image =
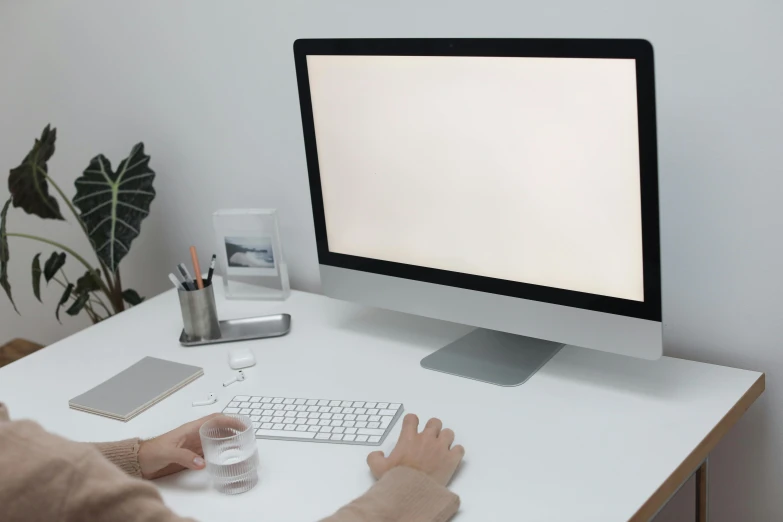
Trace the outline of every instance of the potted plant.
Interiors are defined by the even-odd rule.
[[[60,308],[67,305],[66,313],[73,316],[83,312],[95,323],[124,310],[126,304],[137,305],[143,300],[134,289],[123,289],[119,267],[120,263],[130,250],[132,241],[139,235],[141,223],[149,213],[150,205],[156,195],[153,185],[155,173],[149,166],[150,157],[144,153],[144,143],[135,144],[128,156],[113,170],[108,159],[101,154],[93,158],[75,183],[76,192],[73,199],[69,199],[49,174],[47,163],[55,151],[56,131],[48,124],[20,165],[10,170],[8,185],[11,196],[0,212],[0,284],[18,313],[13,297],[7,271],[9,260],[9,238],[20,238],[46,244],[55,248],[42,264],[40,252],[33,257],[31,265],[33,294],[41,302],[40,288],[42,276],[47,284],[53,281],[64,288],[54,313],[59,321]],[[67,246],[48,238],[7,230],[7,216],[11,208],[19,208],[42,219],[65,220],[61,212],[61,200],[90,241],[97,263],[89,261]],[[69,255],[83,266],[85,272],[73,282],[69,279],[63,269]],[[50,185],[59,196],[60,201],[49,192]]]

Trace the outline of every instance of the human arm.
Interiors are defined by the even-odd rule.
[[[464,456],[464,448],[458,445],[451,448],[454,438],[454,431],[442,429],[442,422],[437,419],[431,419],[422,432],[418,433],[418,417],[409,413],[404,419],[401,434],[396,446],[389,456],[385,457],[382,452],[372,452],[367,459],[371,472],[379,481],[363,495],[321,522],[444,522],[452,518],[459,508],[459,497],[445,489]]]

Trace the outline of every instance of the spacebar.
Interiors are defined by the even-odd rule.
[[[305,432],[291,431],[277,430],[259,429],[255,432],[257,436],[284,438],[309,439],[313,439],[317,433],[311,432]]]

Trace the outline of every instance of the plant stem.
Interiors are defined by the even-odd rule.
[[[70,254],[87,268],[91,273],[95,269],[81,256],[71,249],[57,242],[48,239],[26,234],[18,233],[7,233],[6,237],[19,237],[41,242],[49,244],[58,248]],[[100,283],[102,291],[111,299],[111,292],[104,282],[101,279]],[[117,312],[122,311],[122,308],[120,308]]]
[[[70,210],[81,227],[88,239],[90,241],[89,232],[69,198],[67,198],[57,183],[52,178],[48,176],[48,173],[39,168],[39,173],[43,175],[50,184],[54,187]],[[96,251],[96,256],[103,271],[108,289],[113,293],[115,289],[115,285],[111,277],[111,274],[108,268],[98,256]]]
[[[91,295],[90,302],[98,304],[105,310],[107,314],[107,318],[113,316],[112,312],[111,312],[97,293]],[[60,268],[60,272],[65,280],[66,284],[69,284],[70,282],[66,274],[62,268]],[[62,283],[55,278],[55,280],[59,283],[64,287],[66,287]]]
[[[93,322],[95,324],[100,321],[106,319],[97,314],[92,307],[89,302],[85,304],[85,311]],[[68,285],[55,277],[51,278],[59,284],[65,289]],[[112,315],[108,310],[103,303],[92,298],[91,301],[96,303],[101,304],[110,316]],[[69,283],[68,279],[65,273],[61,269],[61,272],[67,283]],[[78,297],[72,294],[69,298],[75,301]]]

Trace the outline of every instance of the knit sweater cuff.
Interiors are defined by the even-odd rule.
[[[407,521],[421,521],[444,522],[452,518],[459,509],[460,501],[459,497],[444,487],[438,484],[425,474],[411,468],[399,466],[390,470],[371,488],[370,493],[374,498],[383,499],[383,503],[394,513],[394,520]]]
[[[140,443],[140,439],[134,438],[115,442],[95,443],[92,445],[97,448],[103,456],[119,468],[128,475],[140,478],[142,475],[138,455]]]

